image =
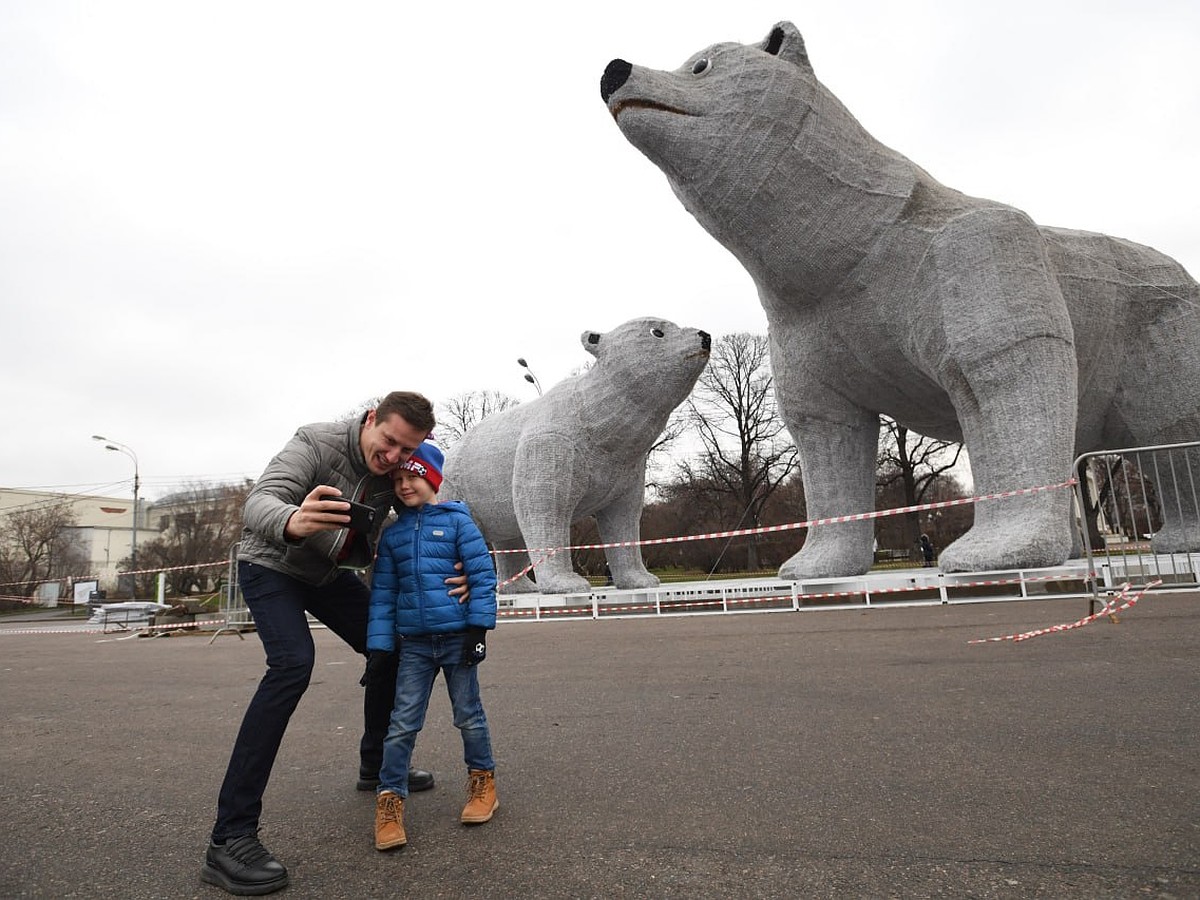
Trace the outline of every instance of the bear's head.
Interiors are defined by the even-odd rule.
[[[695,215],[693,194],[735,182],[750,185],[763,183],[776,163],[776,150],[794,145],[805,118],[822,90],[813,73],[801,35],[792,23],[780,22],[760,44],[717,43],[695,54],[673,72],[652,70],[616,58],[607,66],[601,81],[601,95],[625,137],[663,170],[682,201]]]
[[[669,412],[687,397],[708,362],[712,340],[708,333],[694,328],[683,328],[665,319],[646,317],[629,321],[608,332],[586,331],[580,337],[585,350],[597,359],[589,373],[619,388],[624,395],[638,398],[643,405]]]
[[[799,31],[789,22],[780,22],[759,44],[718,43],[696,54],[673,72],[644,68],[616,58],[608,66],[601,81],[601,94],[623,135],[663,171],[676,195],[703,227],[743,262],[762,292],[774,296],[819,297],[859,262],[884,224],[894,221],[913,191],[915,166],[871,137],[815,75]]]

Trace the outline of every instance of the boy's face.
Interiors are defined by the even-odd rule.
[[[396,495],[406,507],[416,507],[433,501],[436,496],[436,492],[430,483],[421,476],[409,470],[398,470],[394,477],[394,488]]]

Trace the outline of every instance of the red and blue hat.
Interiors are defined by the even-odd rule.
[[[436,445],[426,441],[417,448],[409,459],[400,465],[399,469],[413,472],[428,481],[435,491],[439,490],[443,480],[444,454]]]

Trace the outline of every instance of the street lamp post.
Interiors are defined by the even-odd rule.
[[[524,377],[526,381],[534,385],[539,396],[542,396],[542,391],[540,383],[524,358],[518,358],[517,361],[520,366],[526,370]]]
[[[105,449],[123,453],[132,459],[134,466],[133,495],[133,516],[131,536],[131,569],[133,573],[137,572],[137,535],[139,508],[139,491],[140,483],[138,459],[136,453],[129,447],[121,443],[99,435],[93,435],[91,439],[105,443]],[[134,589],[131,596],[136,600],[136,573],[132,574]]]

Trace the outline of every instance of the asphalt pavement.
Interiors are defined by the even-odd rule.
[[[414,762],[436,773],[437,788],[409,798],[407,849],[383,855],[372,848],[373,796],[354,790],[361,711],[361,659],[325,630],[317,631],[318,660],[311,687],[292,721],[266,797],[261,838],[292,873],[287,898],[421,898],[1200,897],[1200,596],[1151,593],[1119,619],[1019,642],[967,643],[1075,620],[1087,611],[1080,599],[931,607],[505,624],[492,634],[480,676],[498,764],[499,810],[491,823],[471,829],[458,824],[466,777],[446,695],[437,687]],[[3,623],[0,634],[0,898],[219,898],[227,895],[197,878],[234,732],[264,664],[256,635],[180,635],[155,639],[88,633],[31,633],[24,623]]]

